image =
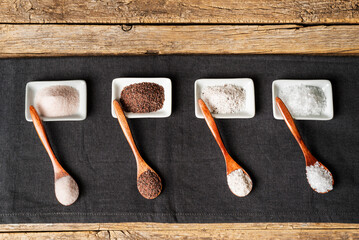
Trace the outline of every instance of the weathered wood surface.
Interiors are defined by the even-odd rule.
[[[225,0],[161,0],[145,1],[133,0],[113,1],[109,0],[91,1],[69,0],[0,0],[0,57],[61,56],[173,54],[300,54],[359,55],[359,25],[347,25],[359,23],[359,0],[323,0],[319,1],[303,0],[249,0],[245,1]],[[325,223],[245,223],[223,224],[177,224],[155,223],[99,223],[77,224],[8,224],[0,225],[0,239],[210,239],[342,239],[359,239],[359,224]],[[174,24],[197,24],[215,24],[213,25],[175,25]],[[320,24],[345,24],[324,26]],[[143,24],[130,26],[120,24]]]
[[[155,0],[151,1],[131,0],[115,1],[107,0],[97,1],[65,0],[61,1],[53,0],[2,0],[0,10],[0,22],[3,23],[152,23],[232,23],[255,23],[260,24],[264,23],[268,24],[277,23],[304,23],[308,24],[329,23],[359,23],[359,2],[356,0],[323,0],[319,1],[303,0],[248,0],[244,1],[230,0],[212,0],[208,1],[196,0]]]
[[[127,239],[229,239],[312,239],[359,239],[359,224],[310,223],[306,224],[300,223],[246,223],[224,224],[173,224],[151,223],[125,223],[115,224],[108,223],[104,224],[30,224],[12,225],[18,232],[5,232],[9,225],[1,225],[0,239],[19,239],[23,240],[32,239]],[[21,232],[26,230],[27,232]]]
[[[189,26],[169,25],[135,25],[131,27],[112,25],[54,25],[50,24],[38,25],[0,25],[0,57],[52,56],[116,55],[123,54],[141,55],[146,54],[320,54],[359,55],[359,25],[308,26],[290,25],[266,25],[262,26],[244,25],[209,25],[203,26],[193,25]]]
[[[129,223],[59,223],[37,224],[0,224],[0,232],[29,232],[33,231],[37,232],[42,231],[54,232],[61,231],[117,231],[121,230],[126,231],[134,230],[135,231],[154,231],[152,230],[171,231],[175,230],[182,231],[199,230],[203,231],[213,229],[224,231],[227,230],[321,230],[325,231],[329,229],[338,230],[344,230],[342,229],[357,231],[359,232],[359,224],[333,223],[228,223],[206,224],[176,224],[162,223],[140,222],[131,222]]]
[[[259,230],[255,231],[247,230],[233,230],[219,231],[215,230],[211,231],[204,230],[182,231],[167,231],[155,230],[153,231],[103,231],[93,232],[89,231],[77,232],[55,232],[51,233],[41,232],[15,233],[0,233],[0,239],[19,240],[46,240],[51,239],[72,240],[76,239],[77,240],[87,239],[94,240],[130,240],[139,239],[158,240],[183,239],[189,240],[192,239],[235,239],[252,240],[256,239],[267,240],[273,240],[271,239],[282,240],[294,239],[311,240],[321,239],[332,240],[336,240],[359,239],[359,233],[352,230],[330,230],[326,231],[314,230],[307,231],[303,230],[283,231],[279,230]]]
[[[0,239],[3,240],[47,240],[52,239],[52,240],[56,239],[65,240],[80,240],[84,239],[95,240],[99,240],[122,239],[133,239],[135,238],[131,238],[121,237],[121,232],[119,232],[118,237],[111,236],[109,231],[81,231],[79,232],[50,232],[52,233],[44,232],[39,232],[17,233],[0,233]]]

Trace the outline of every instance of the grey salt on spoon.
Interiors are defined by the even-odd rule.
[[[62,205],[67,206],[71,205],[78,199],[79,193],[79,189],[77,184],[73,178],[67,173],[59,163],[51,147],[47,137],[45,129],[39,116],[37,112],[33,106],[30,106],[30,114],[34,125],[39,137],[49,156],[53,165],[55,182],[55,194],[57,199]]]
[[[230,189],[233,194],[239,197],[243,197],[247,195],[251,192],[253,185],[251,178],[248,174],[240,165],[235,162],[229,154],[224,145],[221,139],[218,129],[214,120],[209,110],[203,100],[199,98],[198,103],[203,114],[206,122],[214,137],[221,150],[226,162],[227,178],[227,182]]]
[[[326,193],[332,190],[334,184],[334,180],[330,171],[312,155],[304,143],[302,139],[291,115],[289,111],[283,102],[279,97],[275,98],[277,106],[281,113],[288,127],[298,143],[304,155],[306,163],[306,169],[307,179],[309,184],[313,190],[319,193]],[[325,183],[327,184],[320,184]]]
[[[137,168],[137,186],[138,190],[143,197],[147,199],[153,199],[157,197],[161,193],[162,189],[162,184],[161,179],[155,171],[144,161],[139,152],[133,139],[131,131],[123,111],[120,105],[117,100],[113,100],[113,104],[118,121],[125,136],[131,148],[136,160]]]

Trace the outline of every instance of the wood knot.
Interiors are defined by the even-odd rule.
[[[122,30],[126,32],[130,31],[132,29],[132,25],[129,25],[126,24],[122,25]]]

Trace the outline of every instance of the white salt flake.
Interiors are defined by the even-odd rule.
[[[55,194],[58,201],[63,205],[67,206],[73,204],[77,199],[79,195],[79,189],[77,184],[74,179],[70,176],[64,176],[66,177],[59,178],[55,183]]]
[[[278,96],[286,105],[293,117],[314,116],[318,116],[322,114],[327,106],[326,97],[323,91],[320,87],[301,84],[293,85],[287,86],[283,88],[279,91]]]
[[[306,168],[306,172],[308,181],[311,187],[315,190],[320,193],[325,193],[332,190],[333,188],[333,179],[331,173],[322,166],[317,161],[314,165],[308,166]]]
[[[246,98],[246,93],[244,89],[238,86],[231,84],[226,85],[222,86],[209,86],[204,88],[201,93],[201,98],[206,104],[210,111],[211,112],[217,114],[229,114],[238,113],[245,108]]]
[[[56,85],[57,86],[52,86],[41,89],[35,96],[35,105],[41,116],[48,117],[59,117],[68,116],[76,113],[79,107],[79,95],[78,91],[74,88],[70,86]]]
[[[233,194],[237,195],[235,196],[243,197],[249,194],[252,189],[252,181],[248,175],[244,173],[243,169],[238,169],[234,171],[227,175],[227,182],[229,187]]]

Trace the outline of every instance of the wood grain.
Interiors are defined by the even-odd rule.
[[[156,229],[159,229],[163,231],[171,231],[176,230],[180,231],[203,230],[219,230],[223,231],[230,230],[281,230],[285,231],[294,230],[320,230],[327,231],[328,229],[337,230],[350,230],[359,231],[359,224],[333,223],[227,223],[205,224],[177,224],[163,223],[141,222],[130,222],[128,223],[59,223],[37,224],[0,224],[0,232],[33,232],[46,231],[50,232],[65,231],[121,231],[119,230],[128,231],[152,231]]]
[[[334,23],[359,23],[359,4],[357,0],[323,0],[319,1],[303,0],[288,0],[284,1],[274,0],[248,0],[244,1],[228,0],[212,0],[208,1],[196,0],[157,0],[149,1],[131,0],[113,1],[109,0],[95,1],[67,0],[2,0],[0,10],[0,23],[103,23],[144,23],[148,24],[169,23],[210,23],[214,24],[223,23],[231,24],[238,23],[263,24],[284,23],[300,23],[311,24]]]
[[[0,239],[5,240],[47,240],[51,239],[72,240],[79,240],[83,239],[96,240],[104,240],[117,239],[113,237],[111,237],[110,232],[106,231],[82,231],[80,232],[54,232],[50,233],[44,232],[39,232],[17,233],[0,233]],[[131,238],[122,237],[116,238],[118,239],[129,239]]]
[[[359,55],[359,25],[318,26],[280,25],[266,25],[262,26],[244,25],[209,25],[203,26],[193,25],[189,26],[169,25],[160,25],[154,26],[134,25],[130,30],[114,25],[53,25],[49,24],[41,25],[0,25],[0,57],[53,56],[77,56],[100,55],[125,55],[130,54],[135,55],[158,54],[298,54]]]
[[[315,230],[293,230],[289,231],[275,230],[236,230],[230,229],[225,231],[215,230],[204,230],[182,231],[162,231],[158,230],[148,231],[110,231],[110,239],[181,239],[233,239],[252,240],[256,239],[267,240],[278,239],[276,240],[301,239],[306,239],[310,240],[317,239],[336,239],[340,240],[349,239],[359,239],[359,233],[354,230],[329,230],[325,231]]]
[[[248,224],[243,224],[244,226],[237,228],[238,224],[204,224],[204,226],[197,224],[187,224],[184,226],[192,226],[188,229],[178,224],[171,224],[172,228],[162,228],[154,224],[155,227],[145,228],[126,229],[126,228],[114,230],[94,230],[74,231],[50,232],[41,232],[41,230],[23,233],[0,233],[0,239],[19,239],[23,240],[32,239],[103,239],[265,239],[326,239],[359,239],[359,228],[353,229],[349,228],[337,229],[333,228],[329,229],[308,229],[276,228],[250,229],[243,227]],[[141,222],[136,224],[141,226]],[[226,227],[216,227],[223,225]]]

